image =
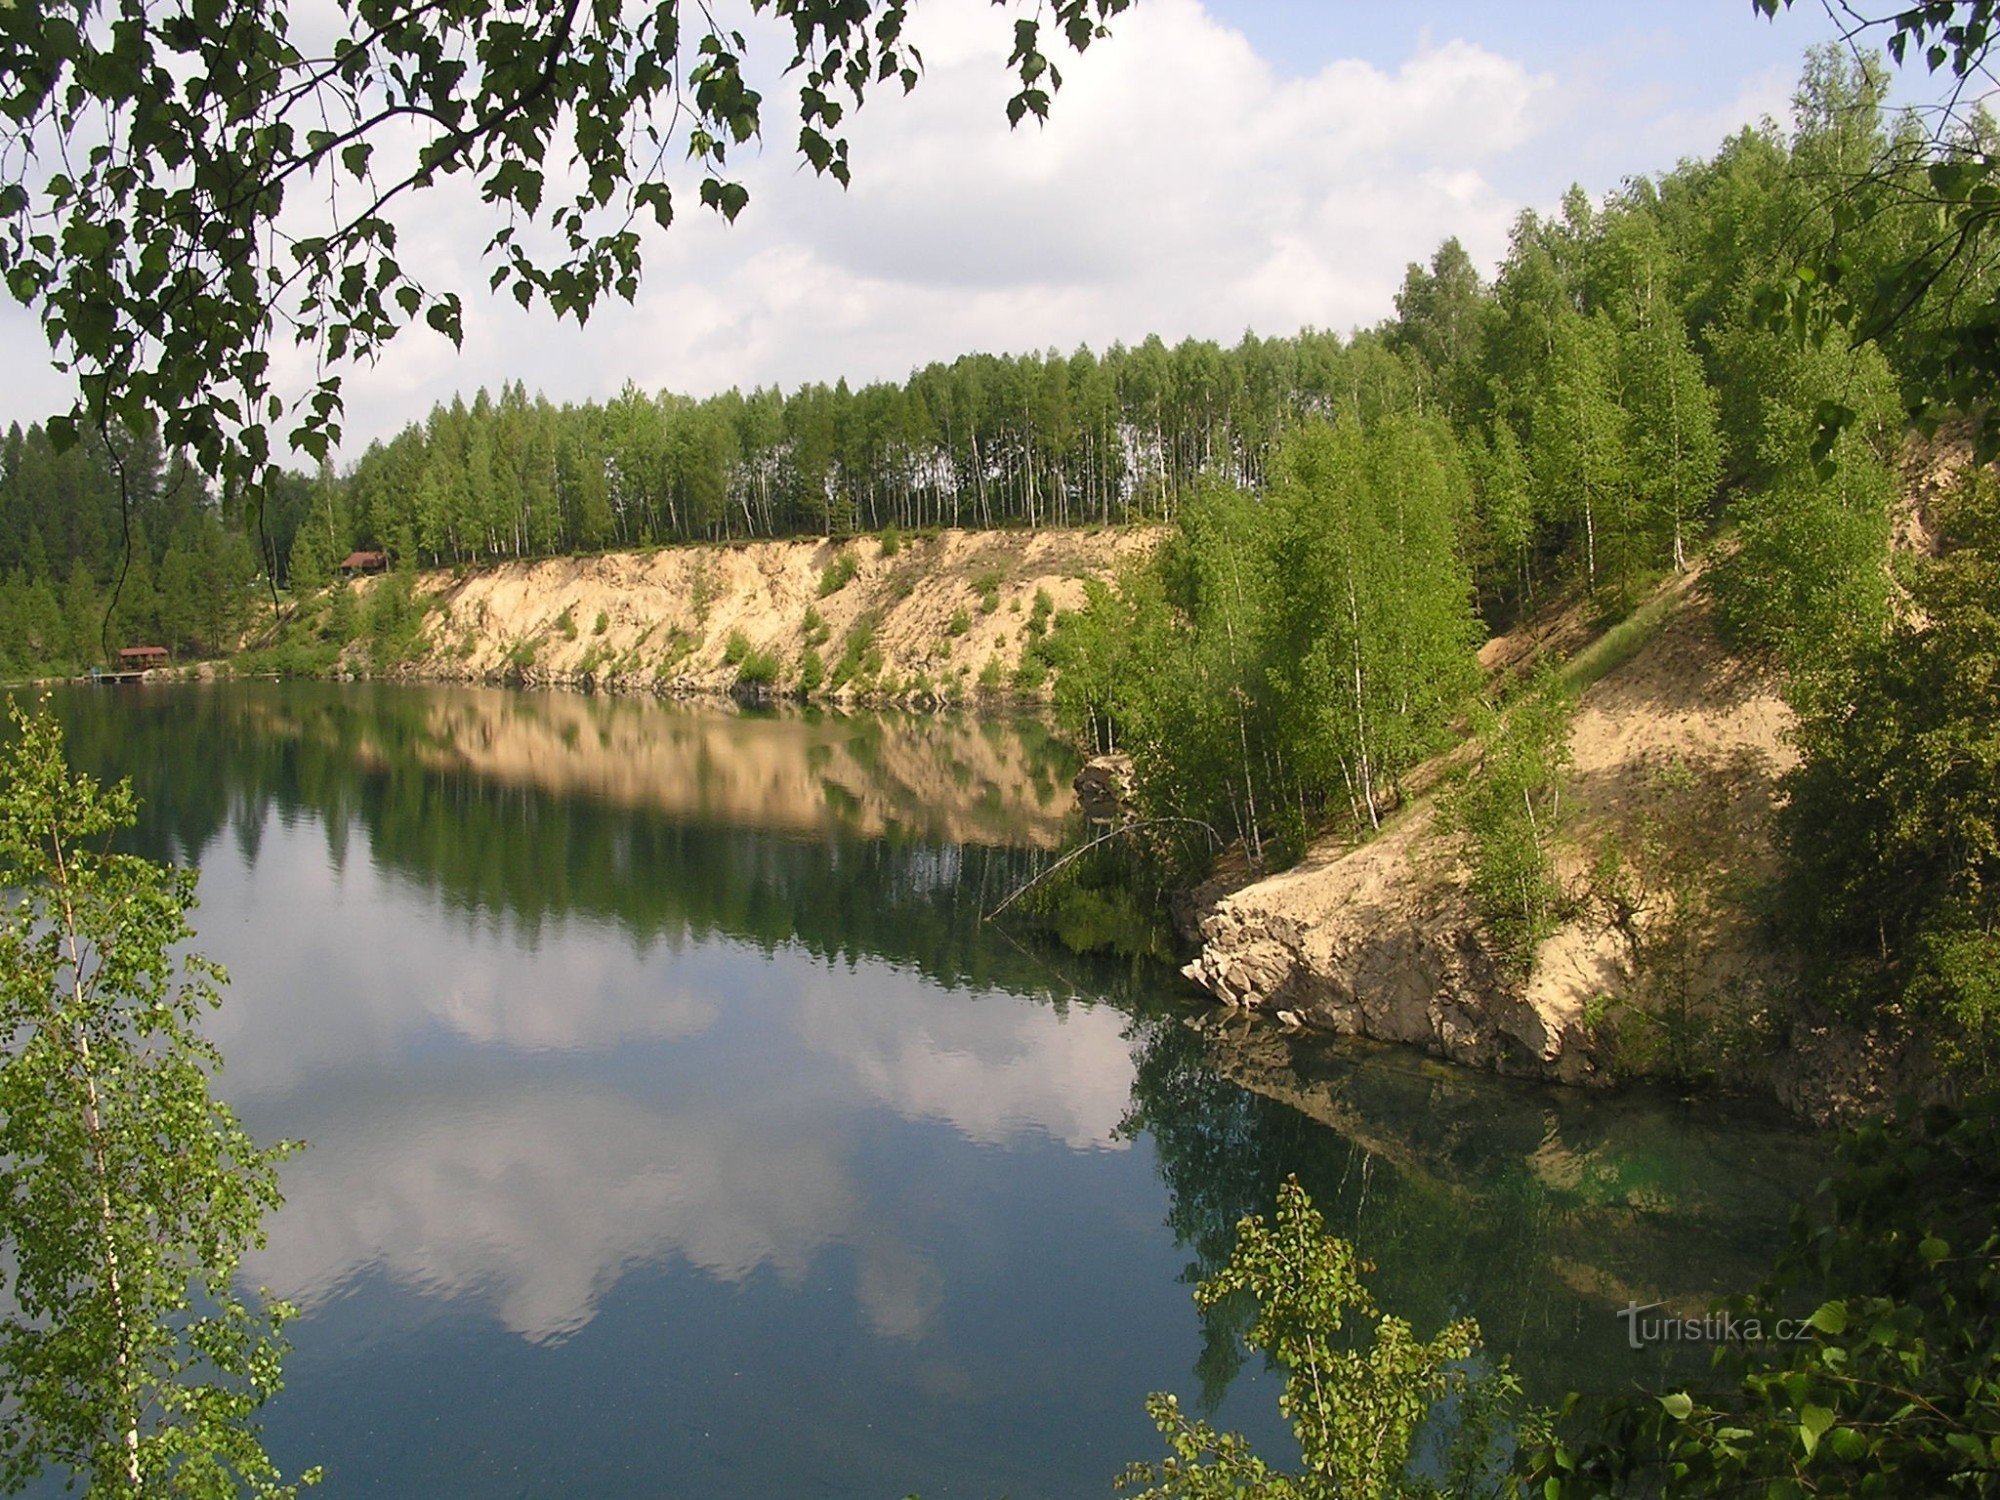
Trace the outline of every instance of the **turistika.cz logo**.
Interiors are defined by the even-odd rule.
[[[1698,1344],[1782,1342],[1810,1339],[1812,1330],[1805,1319],[1781,1318],[1770,1320],[1757,1316],[1714,1311],[1699,1317],[1683,1317],[1661,1311],[1665,1304],[1658,1302],[1643,1305],[1630,1303],[1615,1315],[1625,1321],[1628,1346],[1635,1351],[1661,1342]]]

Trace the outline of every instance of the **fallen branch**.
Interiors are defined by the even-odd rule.
[[[984,916],[983,920],[991,921],[1006,910],[1026,893],[1071,862],[1105,842],[1148,827],[1172,824],[1192,824],[1207,832],[1214,847],[1221,848],[1224,841],[1214,828],[1203,820],[1186,817],[1158,817],[1122,825],[1067,853],[1012,892],[1007,898]]]

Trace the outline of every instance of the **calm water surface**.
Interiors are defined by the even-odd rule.
[[[285,1465],[324,1464],[328,1496],[1103,1496],[1125,1461],[1157,1452],[1142,1398],[1168,1388],[1284,1453],[1273,1376],[1240,1356],[1238,1313],[1199,1316],[1188,1293],[1290,1172],[1379,1266],[1378,1293],[1422,1330],[1471,1312],[1541,1396],[1626,1383],[1660,1356],[1630,1353],[1613,1310],[1631,1298],[1686,1307],[1754,1285],[1792,1202],[1821,1172],[1819,1148],[1766,1121],[1503,1084],[1391,1052],[1195,1031],[1210,1010],[1171,969],[1084,962],[982,923],[979,915],[1051,856],[1069,821],[1069,758],[1039,726],[952,719],[741,714],[573,695],[306,684],[70,692],[57,698],[79,766],[132,777],[145,803],[141,848],[201,867],[200,947],[232,973],[215,1033],[229,1061],[223,1085],[257,1135],[311,1143],[283,1172],[287,1202],[249,1276],[304,1309],[266,1436]]]

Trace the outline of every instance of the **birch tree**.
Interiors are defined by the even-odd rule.
[[[101,787],[65,768],[61,731],[49,716],[13,707],[14,742],[0,756],[0,886],[9,892],[0,935],[0,1241],[6,1245],[4,1317],[0,1317],[0,1388],[9,1416],[0,1427],[0,1487],[12,1492],[45,1471],[69,1471],[95,1497],[292,1495],[257,1439],[254,1413],[279,1388],[283,1305],[258,1306],[235,1285],[242,1255],[262,1242],[261,1220],[279,1201],[274,1165],[286,1148],[258,1148],[210,1087],[220,1058],[200,1030],[200,1016],[216,1004],[223,971],[178,949],[190,937],[195,875],[106,849],[107,840],[135,820],[130,786]]]

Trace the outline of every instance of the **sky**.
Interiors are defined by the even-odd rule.
[[[459,288],[467,303],[462,351],[422,326],[403,333],[377,363],[348,373],[345,459],[424,416],[433,403],[516,379],[558,403],[610,398],[627,382],[701,396],[735,386],[896,379],[935,359],[1143,340],[1290,334],[1305,326],[1346,330],[1388,317],[1405,268],[1456,234],[1485,273],[1497,265],[1518,212],[1551,209],[1572,182],[1596,196],[1714,149],[1729,132],[1767,116],[1784,124],[1805,49],[1837,35],[1819,0],[1764,21],[1747,0],[1433,0],[1143,0],[1085,57],[1060,60],[1066,78],[1047,127],[1007,128],[1009,13],[974,0],[926,0],[911,23],[927,66],[913,96],[883,92],[849,120],[854,184],[846,191],[798,166],[784,125],[767,117],[767,142],[743,167],[752,202],[733,226],[695,207],[689,181],[672,231],[649,231],[646,280],[635,303],[605,302],[584,329],[487,293],[479,249],[491,231],[472,192],[449,186],[406,201],[401,217],[403,259],[431,286]],[[0,301],[0,428],[66,408],[71,393],[29,311]],[[288,348],[276,353],[281,388],[302,389],[310,371]],[[751,29],[752,56],[783,44],[768,27]]]

